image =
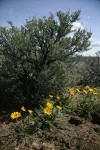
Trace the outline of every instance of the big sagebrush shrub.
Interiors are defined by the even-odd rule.
[[[5,94],[7,95],[6,100],[9,95],[13,95],[12,98],[16,99],[22,103],[22,100],[27,99],[29,104],[29,100],[35,101],[39,100],[44,97],[45,97],[50,93],[58,93],[62,92],[67,82],[67,71],[71,64],[69,65],[70,60],[74,60],[74,57],[71,57],[77,52],[81,52],[89,49],[91,33],[86,31],[85,29],[72,30],[73,23],[79,20],[80,12],[81,11],[77,11],[71,14],[69,12],[65,13],[60,11],[56,13],[57,20],[52,13],[48,18],[44,17],[40,19],[32,18],[32,20],[26,20],[26,24],[19,28],[15,26],[9,21],[10,28],[0,27],[0,54],[3,59],[0,63],[0,78],[1,86],[3,85],[3,92],[2,99]],[[71,32],[73,37],[69,36]],[[10,104],[10,99],[9,102]]]

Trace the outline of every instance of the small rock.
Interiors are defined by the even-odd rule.
[[[40,150],[55,150],[55,148],[53,144],[48,143],[44,143],[41,148]]]
[[[34,141],[32,144],[32,148],[35,150],[40,150],[40,145],[38,141]]]

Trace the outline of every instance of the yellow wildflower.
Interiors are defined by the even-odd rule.
[[[85,86],[85,89],[89,89],[90,87],[89,86]]]
[[[21,108],[22,111],[26,111],[25,107],[23,105]]]
[[[13,112],[12,114],[11,112],[11,117],[12,119],[16,119],[20,117],[21,117],[21,113],[17,112]]]
[[[83,91],[86,95],[88,92],[84,89],[83,90]]]
[[[57,100],[61,99],[60,98],[60,96],[56,96]]]
[[[62,107],[57,105],[56,107],[58,110],[62,110]]]
[[[51,102],[47,102],[47,104],[46,104],[48,108],[52,109],[53,108],[53,104]]]
[[[53,95],[49,95],[50,98],[53,98]]]
[[[95,95],[97,95],[99,94],[93,91],[94,96]]]
[[[79,93],[80,93],[80,91],[77,87],[76,91]]]
[[[91,88],[89,88],[89,92],[93,93],[93,89]]]
[[[43,110],[45,114],[50,115],[52,114],[52,110],[50,108],[46,107],[47,108],[43,108],[45,109]]]
[[[70,88],[69,91],[70,95],[74,95],[75,93],[75,92],[74,88]]]
[[[29,114],[32,114],[33,111],[32,110],[28,110]]]
[[[97,88],[92,89],[95,90],[97,90]]]

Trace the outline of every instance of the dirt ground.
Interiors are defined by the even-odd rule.
[[[100,125],[98,124],[93,124],[90,120],[83,118],[81,118],[77,116],[73,116],[65,115],[66,116],[61,116],[56,120],[55,125],[51,126],[50,130],[49,131],[45,130],[41,130],[39,131],[34,135],[33,136],[33,140],[31,143],[31,144],[27,142],[27,137],[24,138],[21,143],[16,141],[11,136],[7,137],[8,133],[10,133],[12,129],[11,128],[12,124],[0,124],[0,150],[100,150]]]

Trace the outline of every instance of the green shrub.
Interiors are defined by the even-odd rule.
[[[0,90],[2,91],[2,95],[0,98],[5,106],[5,103],[10,104],[16,103],[21,103],[25,100],[26,105],[32,102],[37,105],[39,100],[44,98],[50,93],[61,93],[64,89],[68,80],[67,75],[67,70],[72,67],[70,61],[74,60],[73,55],[77,52],[81,52],[89,49],[90,44],[89,39],[91,37],[91,33],[81,29],[75,30],[72,31],[72,24],[79,19],[80,11],[77,11],[71,14],[69,12],[65,13],[60,11],[56,13],[57,21],[52,13],[48,18],[44,17],[41,19],[37,19],[34,17],[29,22],[27,19],[25,25],[19,28],[14,26],[10,21],[8,22],[10,26],[9,28],[4,27],[0,27],[0,54],[3,59],[0,64],[0,86],[4,88]],[[71,33],[74,34],[72,38],[68,35]],[[10,94],[11,98],[7,100]],[[5,99],[2,97],[6,97]]]

